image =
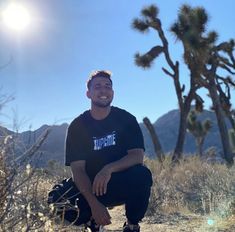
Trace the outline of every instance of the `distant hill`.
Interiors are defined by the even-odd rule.
[[[27,149],[28,148],[32,146],[37,140],[40,136],[42,136],[45,131],[48,130],[50,131],[45,141],[40,148],[38,152],[39,153],[41,153],[39,161],[37,158],[37,161],[36,166],[43,166],[47,165],[48,161],[51,160],[55,160],[61,162],[59,163],[64,163],[64,147],[66,132],[68,126],[69,125],[65,123],[61,125],[55,125],[51,126],[45,125],[42,126],[38,129],[34,131],[26,131],[19,134],[19,141],[22,141],[22,145],[23,143]]]
[[[50,132],[46,140],[40,148],[39,153],[41,153],[41,158],[35,162],[35,166],[45,166],[49,160],[54,160],[58,161],[63,164],[64,162],[64,145],[67,127],[69,125],[65,123],[61,125],[55,125],[51,126],[45,125],[34,131],[27,131],[17,134],[4,128],[0,131],[0,135],[1,137],[7,134],[15,135],[18,139],[19,143],[24,149],[28,148],[33,145],[40,135],[42,135],[45,130],[50,129]],[[175,146],[176,142],[179,124],[179,116],[180,118],[179,110],[172,110],[165,114],[156,121],[153,125],[158,135],[164,151],[169,152],[173,150]],[[216,147],[219,150],[221,150],[221,145],[219,132],[215,115],[213,112],[205,110],[199,117],[200,120],[210,119],[212,122],[212,127],[205,141],[204,150],[212,146]],[[146,154],[151,157],[155,157],[154,151],[151,139],[149,134],[146,128],[143,123],[139,123],[144,136],[145,145],[146,149]],[[184,148],[184,153],[194,153],[196,149],[194,137],[191,134],[187,133]]]

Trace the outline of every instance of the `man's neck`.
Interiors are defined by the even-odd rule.
[[[105,107],[100,107],[92,106],[90,112],[92,117],[97,120],[101,120],[106,118],[109,114],[111,110],[111,106]]]

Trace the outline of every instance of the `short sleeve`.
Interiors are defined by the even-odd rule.
[[[127,122],[125,135],[125,139],[127,146],[127,150],[138,148],[143,148],[141,149],[145,150],[144,143],[143,135],[139,125],[135,117],[133,116],[131,116]]]
[[[86,160],[87,148],[87,143],[88,143],[84,128],[81,123],[80,123],[76,121],[72,122],[68,128],[65,143],[65,164],[66,166],[70,166],[70,163],[74,161],[82,160]]]

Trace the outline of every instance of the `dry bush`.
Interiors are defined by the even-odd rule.
[[[155,160],[146,160],[147,165],[151,168],[153,175],[154,182],[149,207],[148,214],[152,215],[157,212],[162,211],[175,212],[185,210],[194,213],[204,214],[209,213],[215,213],[221,216],[225,216],[231,213],[235,199],[235,168],[233,167],[229,169],[225,165],[219,164],[209,164],[204,161],[201,161],[199,157],[190,156],[181,161],[180,164],[173,167],[170,163],[170,156],[161,164]]]
[[[48,223],[45,216],[45,211],[50,212],[46,204],[46,194],[47,187],[45,183],[50,181],[45,175],[42,170],[34,170],[30,164],[31,159],[34,155],[47,136],[48,132],[44,132],[46,133],[31,147],[20,154],[16,155],[15,151],[17,138],[1,133],[0,146],[0,203],[1,207],[0,216],[0,231],[31,231],[40,228]],[[42,195],[42,189],[44,192]]]
[[[52,161],[48,163],[48,167],[41,169],[35,168],[30,164],[41,144],[43,143],[47,136],[48,132],[46,132],[32,147],[25,151],[22,150],[22,154],[18,155],[15,155],[15,149],[17,139],[12,136],[2,135],[0,141],[0,204],[1,208],[0,213],[0,231],[6,232],[11,231],[41,231],[45,232],[60,231],[66,231],[69,227],[69,231],[79,231],[79,228],[74,229],[73,227],[66,225],[55,214],[55,210],[47,204],[48,193],[54,185],[60,182],[61,180],[70,176],[70,172],[68,168],[62,167],[59,163]]]

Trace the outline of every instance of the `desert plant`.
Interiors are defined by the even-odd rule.
[[[179,61],[174,62],[171,57],[169,50],[169,46],[168,41],[165,35],[163,30],[161,21],[159,17],[159,9],[156,5],[151,5],[142,9],[141,14],[142,17],[134,19],[132,24],[134,29],[138,30],[140,32],[148,32],[150,28],[156,31],[160,40],[162,44],[161,45],[157,45],[152,48],[146,53],[141,56],[138,52],[135,56],[135,61],[136,65],[145,68],[149,68],[152,66],[154,59],[157,59],[161,54],[164,55],[166,62],[168,65],[169,69],[163,68],[164,73],[172,78],[174,85],[179,107],[180,111],[180,118],[178,134],[177,141],[174,152],[173,157],[173,162],[177,162],[182,156],[184,142],[186,134],[186,122],[187,116],[190,110],[191,102],[195,99],[200,99],[200,97],[196,94],[196,90],[200,87],[195,83],[193,76],[190,77],[190,85],[189,90],[187,94],[185,94],[185,85],[181,84],[179,72]]]
[[[153,174],[154,183],[150,200],[149,213],[153,215],[154,213],[167,211],[166,209],[172,212],[178,212],[182,210],[186,210],[192,213],[201,214],[214,213],[220,215],[231,215],[234,206],[233,206],[235,199],[235,171],[234,167],[229,169],[226,165],[218,164],[209,164],[199,159],[199,157],[194,156],[190,156],[180,161],[179,165],[172,167],[167,157],[162,166],[162,164],[155,160],[151,160],[145,161],[151,169]]]
[[[47,130],[43,136],[29,149],[23,152],[24,153],[16,157],[15,150],[15,140],[14,135],[2,135],[0,142],[0,177],[1,181],[0,188],[0,202],[1,206],[0,217],[0,227],[1,231],[18,231],[21,226],[25,229],[22,230],[29,231],[32,226],[36,228],[42,226],[42,221],[37,222],[30,220],[32,208],[39,208],[40,202],[38,192],[38,188],[42,175],[37,171],[31,167],[30,162],[31,158],[35,155],[37,150],[44,141],[48,134]]]
[[[233,52],[235,45],[234,39],[232,40],[216,44],[219,35],[214,31],[207,32],[206,28],[208,20],[208,14],[203,7],[192,7],[185,4],[179,10],[177,21],[172,25],[171,30],[179,41],[182,42],[184,50],[184,60],[196,84],[207,89],[209,93],[217,119],[219,129],[223,148],[223,157],[229,165],[233,164],[233,155],[230,149],[229,142],[228,132],[225,120],[225,113],[231,116],[230,85],[234,86],[234,82],[231,77],[223,77],[218,74],[221,70],[230,75],[234,75],[235,65],[235,61]],[[223,86],[225,86],[225,90],[223,90]]]
[[[173,62],[170,55],[168,41],[164,33],[159,15],[159,9],[155,5],[151,5],[141,10],[142,18],[138,18],[133,21],[133,27],[141,32],[148,32],[150,28],[157,32],[162,44],[153,47],[146,53],[141,56],[138,52],[135,57],[136,64],[144,68],[150,68],[155,60],[161,55],[164,55],[167,64],[170,69],[162,68],[165,73],[172,78],[176,93],[180,111],[180,121],[177,141],[173,156],[173,161],[179,160],[182,156],[183,148],[186,132],[186,123],[188,114],[193,100],[195,100],[197,108],[201,110],[203,107],[203,99],[197,93],[198,88],[206,88],[209,93],[217,119],[219,129],[223,148],[223,157],[229,165],[233,164],[233,155],[230,149],[227,127],[225,121],[225,112],[231,120],[231,112],[230,91],[230,86],[235,86],[235,84],[231,77],[223,77],[218,74],[221,69],[230,75],[234,75],[235,65],[235,60],[233,52],[235,45],[234,39],[232,40],[216,44],[218,36],[215,31],[206,32],[206,28],[208,20],[208,15],[206,11],[203,7],[192,7],[188,5],[184,5],[180,8],[176,22],[171,26],[170,30],[182,44],[184,61],[190,73],[189,90],[185,95],[186,86],[180,82],[179,69],[179,61]]]
[[[204,120],[203,122],[199,120],[197,120],[197,113],[195,110],[191,110],[188,116],[187,123],[187,128],[190,133],[195,137],[197,149],[197,154],[200,155],[201,158],[203,154],[203,146],[206,136],[211,128],[211,121],[208,119]]]
[[[165,158],[165,155],[162,149],[160,141],[154,128],[152,124],[148,118],[146,116],[143,120],[144,123],[150,134],[154,147],[155,152],[157,157],[159,161],[160,162],[162,163]]]

